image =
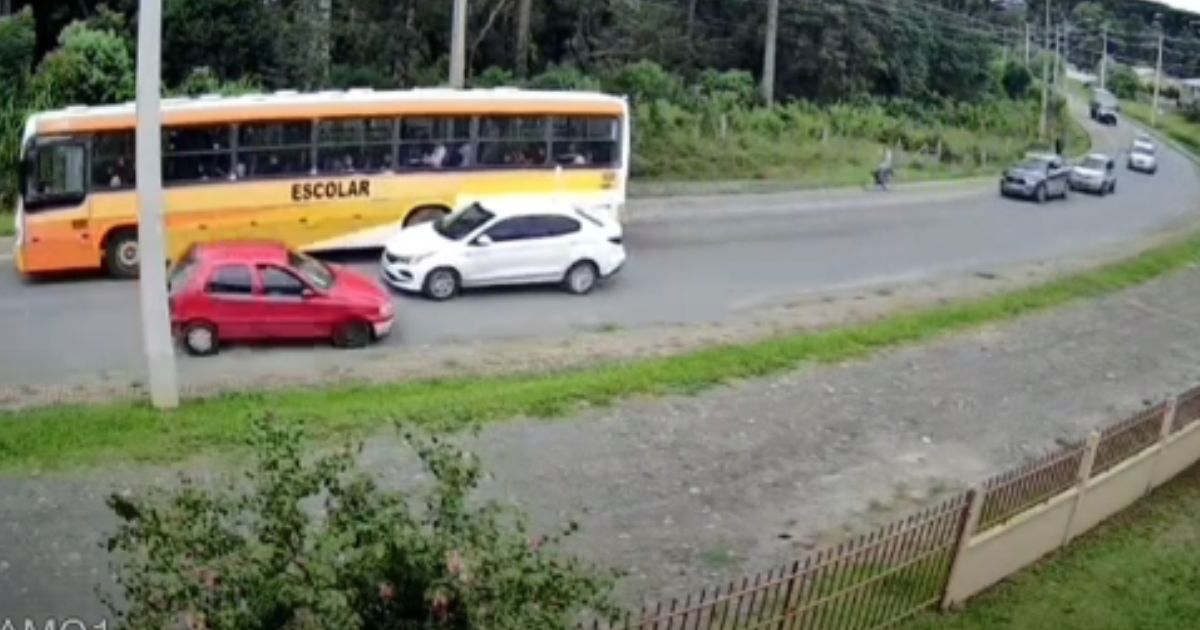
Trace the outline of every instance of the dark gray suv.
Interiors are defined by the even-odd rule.
[[[1002,196],[1032,199],[1041,203],[1052,197],[1065,199],[1068,193],[1070,169],[1066,165],[1062,157],[1057,155],[1033,155],[1005,172],[1000,181],[1000,192]]]

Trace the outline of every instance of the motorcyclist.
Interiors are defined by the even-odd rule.
[[[885,148],[883,161],[877,167],[874,172],[874,178],[877,187],[884,190],[888,189],[893,173],[893,157],[891,148]]]

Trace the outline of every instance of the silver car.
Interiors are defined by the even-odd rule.
[[[1114,158],[1105,154],[1094,153],[1087,156],[1071,170],[1069,181],[1071,189],[1091,192],[1102,196],[1116,191],[1116,168]]]
[[[1018,165],[1007,170],[1000,180],[1000,192],[1002,196],[1032,199],[1041,203],[1052,197],[1063,199],[1067,198],[1069,171],[1061,156],[1040,154],[1028,157]]]
[[[1147,136],[1139,135],[1132,145],[1128,154],[1127,167],[1130,170],[1137,171],[1149,174],[1154,174],[1157,170],[1157,150],[1155,145]]]

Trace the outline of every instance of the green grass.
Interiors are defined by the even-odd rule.
[[[0,237],[14,236],[15,232],[15,228],[14,215],[7,211],[0,210]]]
[[[1151,125],[1151,105],[1142,102],[1124,101],[1121,106],[1127,115],[1148,126],[1154,127],[1195,154],[1200,154],[1200,125],[1193,124],[1177,113],[1169,112],[1159,117],[1156,125]]]
[[[951,616],[925,615],[906,626],[911,630],[1022,630],[1040,628],[1060,630],[1122,630],[1138,628],[1161,630],[1193,630],[1200,625],[1200,469],[1196,467],[1063,551],[973,601],[963,613]]]
[[[102,463],[110,460],[171,461],[202,453],[224,452],[244,442],[255,414],[271,413],[307,420],[313,433],[324,438],[358,435],[398,421],[438,430],[454,430],[524,416],[548,418],[562,415],[584,405],[604,405],[629,396],[695,392],[735,379],[758,377],[787,370],[804,363],[828,363],[863,357],[878,350],[921,341],[984,324],[1000,322],[1079,299],[1101,296],[1200,261],[1200,235],[1105,267],[1003,295],[891,316],[871,323],[827,331],[798,333],[740,346],[715,347],[671,357],[600,365],[590,368],[537,375],[464,378],[394,384],[349,386],[222,396],[189,402],[175,412],[158,412],[143,404],[113,403],[96,406],[55,406],[0,413],[0,469],[11,471],[41,470]]]

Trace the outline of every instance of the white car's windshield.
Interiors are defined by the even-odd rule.
[[[289,255],[289,265],[315,286],[322,290],[329,290],[335,283],[335,273],[324,263],[308,256],[294,252]]]
[[[476,203],[468,206],[459,211],[446,216],[436,221],[433,228],[445,238],[456,241],[461,240],[491,220],[495,215]]]
[[[1017,168],[1024,170],[1046,170],[1049,164],[1048,160],[1040,158],[1029,158],[1019,164]]]
[[[1106,164],[1105,160],[1098,158],[1087,158],[1082,162],[1081,166],[1086,169],[1093,170],[1104,170]]]
[[[1133,152],[1138,154],[1149,155],[1153,154],[1154,151],[1152,145],[1143,144],[1139,143],[1134,145],[1132,149]]]

